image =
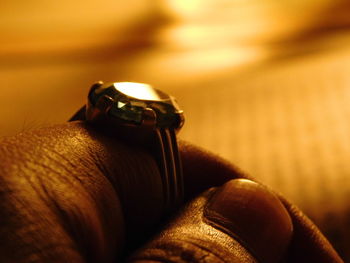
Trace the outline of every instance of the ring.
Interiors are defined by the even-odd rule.
[[[115,136],[124,141],[142,146],[153,155],[159,167],[163,189],[164,211],[168,214],[174,211],[183,203],[184,195],[183,176],[180,156],[177,143],[176,134],[184,124],[184,116],[183,112],[178,105],[175,98],[147,84],[130,82],[118,82],[110,83],[96,82],[89,90],[87,104],[80,109],[69,121],[84,120],[95,125],[106,127],[110,130],[114,131]]]

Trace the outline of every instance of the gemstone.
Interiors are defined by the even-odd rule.
[[[182,112],[179,108],[174,98],[159,90],[155,89],[148,84],[127,82],[117,82],[113,83],[107,83],[98,86],[90,92],[89,97],[90,102],[94,107],[103,96],[109,96],[113,101],[112,107],[110,109],[107,114],[112,118],[116,118],[130,124],[138,125],[142,124],[144,113],[144,109],[149,108],[153,109],[156,114],[156,127],[179,128],[182,124]]]

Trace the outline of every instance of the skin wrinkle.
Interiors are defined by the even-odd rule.
[[[30,151],[24,154],[20,149],[16,147],[15,149],[11,149],[11,154],[7,154],[14,157],[13,159],[21,159],[20,167],[17,165],[11,165],[12,169],[15,166],[20,169],[16,172],[16,176],[24,176],[27,174],[23,172],[23,167],[28,169],[33,170],[34,174],[44,169],[45,170],[47,169],[56,174],[60,174],[62,172],[57,171],[59,167],[66,168],[66,167],[62,162],[58,161],[49,154],[45,155],[40,154],[41,158],[34,159],[33,157],[36,156],[36,152]],[[31,148],[26,145],[31,143],[22,143],[23,148]],[[13,164],[12,160],[9,161],[11,162],[7,162],[7,167],[9,167],[8,163],[9,164]],[[30,168],[35,164],[35,169],[39,169],[34,171],[34,168]],[[32,144],[36,145],[35,141],[34,139]],[[67,172],[70,170],[68,168],[64,170]],[[58,154],[61,159],[62,155]],[[48,162],[48,165],[44,164]],[[55,169],[51,168],[55,166]],[[46,173],[42,173],[43,175]],[[11,173],[11,171],[8,172]],[[22,172],[21,171],[22,168]]]
[[[111,173],[105,167],[104,163],[99,156],[100,156],[99,154],[95,154],[90,150],[87,151],[91,157],[92,161],[93,159],[92,163],[94,163],[99,173],[103,175],[107,175]],[[89,258],[91,262],[95,262],[93,258],[90,257],[92,256],[88,256],[85,258]],[[106,208],[106,206],[103,206],[105,207],[101,209],[97,209],[100,211],[107,211]],[[86,240],[89,238],[83,238],[80,236],[79,240]],[[80,182],[84,182],[84,181],[80,179],[80,176],[77,176],[77,177]],[[84,250],[88,251],[91,251],[92,247],[90,249],[88,248]],[[87,147],[88,149],[91,148],[88,144]],[[107,216],[109,215],[104,215],[106,216],[99,217],[102,218]],[[96,243],[99,244],[100,244],[100,242]],[[94,186],[96,187],[96,183]],[[93,177],[92,174],[91,177]],[[101,225],[103,225],[102,222]],[[87,172],[86,174],[88,174]],[[95,199],[94,197],[93,199]],[[114,191],[115,193],[115,190]]]
[[[53,213],[60,220],[61,224],[66,231],[75,241],[80,252],[85,252],[81,253],[86,259],[94,257],[88,253],[92,251],[88,249],[83,249],[84,245],[81,244],[81,241],[89,240],[86,238],[82,238],[81,232],[79,236],[72,226],[77,224],[73,222],[79,222],[79,216],[74,217],[74,214],[62,208],[57,201],[58,200],[62,201],[62,198],[52,197],[52,193],[50,193],[45,185],[46,183],[43,182],[43,177],[36,173],[35,180],[31,177],[24,177],[37,194],[41,201],[46,204],[46,207],[50,209]],[[79,188],[80,195],[85,195],[85,199],[88,196],[87,192],[83,188]],[[59,173],[53,169],[49,168],[49,171],[59,175]],[[74,211],[79,211],[80,207],[75,207]],[[45,169],[49,166],[41,166]],[[65,184],[66,183],[72,180],[66,180]],[[54,179],[50,175],[50,180]],[[101,236],[98,240],[103,240]],[[34,167],[31,171],[35,172]],[[96,243],[98,246],[99,242]],[[96,232],[99,233],[99,231]]]
[[[42,257],[47,257],[51,250],[46,250],[46,248],[70,247],[69,242],[67,238],[57,225],[55,229],[51,229],[59,236],[65,237],[63,239],[51,238],[51,236],[45,240],[48,242],[34,242],[37,241],[42,240],[41,231],[40,230],[41,226],[51,224],[53,218],[49,214],[45,206],[42,206],[41,200],[35,200],[38,198],[32,197],[30,201],[31,206],[28,206],[28,200],[20,197],[27,196],[28,188],[23,188],[19,190],[23,193],[21,194],[12,195],[7,195],[7,201],[2,200],[0,204],[2,213],[6,216],[7,222],[5,225],[13,227],[17,225],[17,232],[7,232],[7,229],[2,229],[0,241],[4,238],[4,240],[10,241],[20,239],[23,246],[25,243],[34,245],[31,250],[25,250],[28,246],[24,246],[17,253],[10,256],[16,258],[17,254],[23,255],[27,255],[28,259],[26,262],[31,262],[30,258],[36,258],[35,254],[41,254]],[[36,217],[38,212],[36,208],[40,207],[39,211],[46,212],[42,214],[47,216],[45,217],[41,217],[39,222]],[[1,245],[1,248],[7,247],[8,243]],[[16,210],[16,213],[10,214],[5,212],[10,212]],[[11,240],[3,237],[12,236]],[[62,239],[66,241],[60,244],[57,241],[61,242]],[[2,250],[2,254],[7,253],[7,251]],[[23,262],[18,260],[14,260],[14,262]],[[26,224],[22,224],[21,222],[26,222]],[[35,245],[39,243],[39,246]]]
[[[66,157],[64,152],[61,150],[66,148],[59,145],[60,141],[56,141],[56,145],[51,145],[46,142],[41,141],[40,146],[40,154],[43,150],[44,151],[48,154],[43,156],[45,156],[51,160],[54,164],[64,169],[68,172],[72,171],[73,170],[68,168],[71,167],[75,168],[77,166],[71,160],[71,159]]]
[[[53,151],[54,155],[58,155],[55,157],[48,155],[48,157],[60,167],[64,168],[64,171],[60,171],[63,175],[64,173],[69,174],[73,171],[75,171],[74,175],[74,179],[77,179],[83,186],[89,183],[93,183],[96,187],[96,182],[99,178],[103,178],[108,173],[108,169],[101,169],[104,167],[103,162],[98,160],[100,159],[95,157],[99,154],[94,154],[92,150],[90,150],[91,146],[89,144],[83,143],[78,149],[76,148],[69,153],[72,155],[72,158],[66,158],[65,155],[56,150]],[[76,169],[78,164],[83,165],[83,169],[80,173],[76,173]],[[75,140],[80,140],[75,136],[71,139]],[[90,170],[94,165],[97,169],[95,170]],[[95,176],[97,171],[102,176]],[[72,183],[76,180],[67,180]],[[68,179],[73,177],[68,177],[64,176],[64,178]],[[62,145],[57,148],[61,148],[65,145]],[[59,159],[62,159],[66,162],[63,162]],[[85,169],[85,167],[89,167],[89,169]],[[93,177],[93,180],[88,179]],[[83,150],[79,148],[85,148]],[[99,184],[101,181],[99,179]],[[60,143],[60,141],[57,142]]]
[[[16,177],[21,176],[29,183],[32,185],[33,189],[35,189],[35,185],[33,182],[34,177],[41,182],[44,187],[42,178],[46,178],[52,182],[55,178],[59,177],[59,180],[56,180],[56,183],[62,182],[62,179],[65,184],[76,182],[69,177],[62,176],[62,172],[59,168],[64,168],[64,172],[69,173],[71,170],[65,166],[63,162],[58,161],[55,157],[60,157],[63,155],[57,155],[54,157],[48,154],[42,157],[48,158],[49,162],[46,161],[42,162],[43,158],[40,158],[41,161],[38,161],[38,159],[34,159],[28,160],[22,162],[22,172],[16,174]],[[75,175],[74,179],[79,179],[79,177]],[[53,163],[55,168],[52,168],[51,162]],[[28,172],[23,169],[30,170]],[[29,173],[32,176],[28,176]],[[48,165],[44,164],[48,163]],[[82,182],[81,180],[78,181]]]
[[[200,223],[192,223],[188,222],[191,226],[184,225],[172,238],[176,238],[182,242],[190,242],[197,245],[210,251],[221,258],[226,262],[232,262],[233,259],[237,259],[239,263],[240,262],[256,262],[256,261],[252,254],[247,253],[247,248],[243,246],[236,240],[235,235],[230,235],[211,225],[201,220]],[[200,216],[202,218],[203,216],[202,211]],[[187,230],[189,229],[193,230],[190,232]],[[172,230],[176,233],[178,231]]]
[[[75,247],[79,252],[86,259],[93,258],[93,255],[89,254],[90,250],[84,249],[84,246],[80,244],[79,239],[81,237],[77,232],[76,228],[72,227],[73,225],[70,220],[71,216],[61,207],[57,201],[50,193],[40,177],[39,175],[38,180],[42,189],[45,194],[45,198],[41,198],[53,212],[55,214],[56,214],[61,224],[65,230],[69,235],[76,242],[74,242],[77,246]],[[86,239],[81,239],[84,240]]]
[[[161,263],[164,258],[174,259],[170,262],[202,262],[198,260],[202,258],[208,260],[203,262],[245,262],[256,263],[256,261],[252,256],[247,254],[247,250],[233,238],[226,233],[224,233],[203,221],[203,211],[208,200],[215,193],[215,189],[212,188],[190,202],[170,224],[166,226],[164,230],[152,241],[137,255],[131,258],[131,262],[143,262],[144,259],[151,260],[159,260]],[[175,255],[171,254],[175,251]],[[189,255],[186,254],[188,251]],[[182,259],[183,261],[177,260]],[[157,257],[152,256],[157,255]]]
[[[160,180],[156,164],[151,160],[149,155],[137,148],[126,146],[120,142],[107,136],[101,136],[94,131],[96,130],[92,129],[86,130],[86,135],[92,138],[94,142],[98,142],[98,144],[89,144],[91,155],[97,160],[101,160],[102,165],[109,164],[99,168],[105,171],[105,175],[110,181],[118,193],[123,204],[123,209],[126,220],[129,224],[129,230],[134,231],[137,235],[137,229],[145,228],[149,228],[149,222],[157,222],[158,213],[161,212],[159,203],[161,200],[160,192],[161,188],[157,186],[153,186],[154,183],[160,185],[154,179]],[[132,221],[144,215],[147,210],[148,217],[144,227],[140,224]],[[143,201],[150,200],[146,207],[139,204],[140,197]],[[77,126],[85,127],[86,125],[82,123],[73,123]],[[144,196],[145,191],[154,195],[152,196]],[[149,189],[144,189],[144,186],[152,187]],[[150,178],[146,176],[157,175]],[[119,156],[121,152],[124,156]],[[133,192],[129,191],[133,188]],[[156,198],[152,200],[148,198]],[[145,176],[140,176],[141,173]],[[99,136],[98,139],[94,137]],[[142,194],[138,197],[139,193]],[[121,163],[119,160],[123,160]],[[101,161],[95,161],[98,163]]]
[[[114,164],[116,166],[107,166],[107,176],[117,191],[125,209],[123,209],[127,224],[128,231],[133,233],[129,236],[140,236],[138,232],[147,229],[152,229],[155,222],[159,222],[160,215],[162,211],[162,191],[159,171],[156,163],[146,151],[137,147],[126,145],[107,136],[99,139],[100,144],[109,152],[112,147],[119,150],[112,155],[100,154],[94,154],[98,160],[102,159],[102,163]],[[95,137],[95,132],[92,128],[89,135]],[[138,218],[145,218],[144,222],[140,223]],[[146,206],[139,205],[142,199]],[[144,217],[145,213],[149,216]],[[99,152],[99,146],[96,152]],[[82,125],[80,122],[78,125]],[[113,140],[113,146],[111,143]],[[122,162],[117,160],[123,160]]]
[[[210,262],[208,261],[200,261],[206,259],[213,260],[213,257],[211,256],[214,256],[214,258],[219,260],[219,262],[227,262],[222,255],[224,253],[217,253],[217,251],[212,249],[212,247],[209,248],[207,241],[198,242],[198,240],[197,239],[195,243],[194,240],[195,239],[190,239],[186,240],[184,239],[180,241],[183,242],[193,245],[192,246],[199,248],[198,249],[202,250],[203,255],[204,256],[202,256],[198,258],[198,262]],[[205,253],[203,253],[204,250]]]
[[[106,137],[100,137],[95,139],[100,143],[91,150],[93,157],[96,163],[100,163],[104,166],[98,166],[105,174],[115,188],[123,205],[123,212],[125,219],[127,232],[129,233],[127,242],[137,244],[144,240],[147,235],[147,231],[149,232],[155,227],[155,223],[159,221],[162,210],[161,206],[162,204],[160,178],[158,168],[152,157],[147,154],[144,150],[128,145],[126,145],[106,135]],[[88,133],[93,139],[96,135],[94,129],[89,129]],[[108,154],[111,148],[120,149],[112,154]],[[85,127],[83,123],[77,123],[77,125]],[[105,166],[106,163],[115,165],[113,166]],[[140,204],[140,200],[145,203],[145,205]],[[140,218],[144,218],[144,220],[140,222]],[[99,150],[102,145],[103,151]],[[135,247],[131,244],[130,248]],[[122,157],[119,153],[123,153]],[[143,216],[147,213],[147,217]],[[138,234],[142,231],[142,235]],[[123,160],[121,163],[119,160]]]
[[[104,137],[95,138],[95,130],[90,127],[87,131],[87,135],[92,137],[96,141],[100,142],[97,144],[91,144],[87,145],[87,150],[89,154],[98,168],[110,181],[112,185],[116,188],[116,192],[120,194],[124,192],[124,188],[119,185],[124,184],[132,184],[135,179],[139,179],[139,172],[135,173],[137,168],[141,167],[145,169],[144,165],[145,161],[143,159],[149,157],[146,153],[141,151],[141,149],[125,145],[121,142],[114,139],[116,138],[111,138],[107,135]],[[108,154],[111,147],[113,147],[120,150],[116,152],[113,152],[113,155]],[[143,155],[142,158],[136,158],[134,154],[136,152]],[[85,128],[86,124],[82,123],[76,123],[80,126]],[[109,165],[106,166],[106,164],[116,164],[117,168]],[[133,175],[137,175],[132,178],[129,177]],[[123,156],[120,155],[120,152],[123,152]],[[123,160],[123,162],[118,162],[118,160]],[[111,145],[111,141],[113,141],[113,146]],[[138,163],[141,159],[141,163],[139,165]],[[130,189],[130,187],[126,187],[125,189]],[[123,198],[122,196],[119,198]],[[106,138],[108,141],[107,143]]]
[[[203,246],[202,246],[197,243],[190,241],[192,240],[178,239],[175,240],[169,239],[164,242],[159,242],[151,248],[145,250],[141,256],[133,258],[133,262],[141,260],[154,260],[162,262],[183,262],[190,263],[213,262],[222,263],[231,262],[226,260],[219,254],[211,250],[213,249]]]
[[[263,261],[259,259],[255,252],[251,250],[249,246],[243,239],[244,237],[242,238],[235,234],[235,232],[228,229],[238,229],[238,228],[234,226],[234,224],[215,212],[206,208],[204,211],[203,220],[205,222],[209,225],[214,226],[212,227],[216,228],[232,237],[237,241],[246,249],[247,249],[254,258],[257,259],[257,262],[263,262]],[[215,223],[220,221],[220,224]],[[208,206],[210,201],[209,201],[207,205]],[[228,225],[229,227],[226,226]]]
[[[110,175],[110,172],[106,166],[105,166],[103,161],[100,155],[98,154],[92,154],[92,151],[90,151],[90,155],[93,160],[93,161],[97,168],[100,173],[105,175],[106,177],[111,183],[113,185],[111,181],[112,176],[108,176]],[[89,146],[88,148],[90,148]]]
[[[51,198],[47,191],[45,191],[46,187],[39,187],[49,183],[59,185],[65,184],[69,188],[74,189],[81,194],[85,192],[84,188],[78,187],[81,189],[77,191],[77,178],[79,178],[78,183],[81,184],[82,182],[87,183],[86,180],[82,181],[78,176],[71,177],[61,176],[65,174],[69,175],[71,171],[77,171],[76,166],[68,158],[64,158],[62,154],[54,149],[55,147],[49,146],[34,136],[29,141],[33,142],[34,147],[28,152],[19,157],[15,157],[26,161],[21,162],[21,167],[16,167],[12,165],[11,170],[12,170],[11,174],[16,174],[16,176],[7,178],[16,178],[15,181],[19,178],[17,175],[21,176],[34,188],[36,193],[40,195],[40,200],[45,201],[46,205],[52,209],[52,204],[49,200],[59,200],[62,204],[62,198],[56,196]],[[70,212],[66,213],[65,217],[59,221],[62,223],[73,222],[66,219],[73,216]],[[84,238],[80,237],[75,237],[75,241],[93,240],[93,238],[89,237]],[[56,204],[55,214],[62,215],[63,208],[57,210],[57,201]],[[77,223],[81,221],[81,215],[86,214],[84,211],[80,216],[78,215],[74,221]],[[39,148],[42,158],[36,153]],[[95,215],[95,219],[102,218],[100,215]],[[17,151],[20,149],[14,148],[9,148],[13,151]],[[91,186],[97,190],[96,183]],[[79,212],[79,207],[75,207],[74,210]],[[19,154],[15,153],[8,156],[16,156]],[[101,237],[100,237],[100,242],[106,239]],[[95,211],[99,209],[94,208],[90,211]],[[50,189],[57,189],[55,187],[50,187]],[[90,204],[94,203],[91,198]],[[27,145],[24,142],[24,149]],[[100,233],[101,229],[95,232]],[[73,236],[72,231],[69,236]],[[90,178],[95,178],[97,177],[90,176]],[[43,145],[42,148],[37,145]],[[54,179],[59,177],[58,181]],[[101,222],[97,225],[103,225]],[[102,189],[107,190],[104,186]],[[45,179],[45,183],[41,181]],[[74,181],[74,185],[70,186]],[[95,161],[91,161],[92,164]],[[103,210],[106,211],[105,207]],[[33,156],[37,158],[32,158]],[[42,192],[45,194],[40,194]]]
[[[93,177],[93,175],[91,175],[91,178],[101,178],[105,177],[102,175],[106,175],[109,174],[107,169],[104,169],[104,162],[99,159],[101,158],[95,158],[99,156],[99,154],[93,154],[93,151],[90,150],[91,146],[89,144],[85,144],[87,148],[87,151],[86,151],[91,158],[92,161],[89,162],[93,163],[96,166],[97,170],[97,172],[101,174],[101,177]],[[101,211],[109,211],[106,209],[106,205],[104,205],[104,208],[100,209],[96,209],[94,210]],[[79,178],[79,181],[85,184],[86,184],[86,180],[82,180],[80,179],[81,175],[76,177]],[[97,185],[94,179],[93,183],[94,183],[93,187],[95,187],[99,185],[98,183]],[[97,217],[100,218],[104,218],[109,215],[104,215],[106,216]],[[84,238],[82,239],[81,237],[79,238],[83,240],[88,238]],[[86,175],[90,173],[90,171],[87,173],[85,172]],[[96,200],[95,196],[92,200]],[[93,261],[95,260],[91,259],[92,262],[95,262]],[[113,190],[114,194],[116,194],[115,190],[114,192]],[[100,223],[100,225],[105,225],[101,223]],[[100,242],[96,243],[98,244],[102,243]],[[89,249],[90,248],[86,249],[89,250]]]
[[[125,169],[123,169],[123,165],[119,167],[118,171],[112,171],[114,170],[107,166],[106,167],[106,163],[110,163],[112,161],[97,145],[87,145],[87,150],[92,159],[94,164],[97,168],[100,173],[103,174],[115,189],[115,192],[118,193],[120,200],[121,198],[122,201],[123,197],[121,194],[120,187],[118,187],[118,183],[117,176],[119,174],[123,174]]]

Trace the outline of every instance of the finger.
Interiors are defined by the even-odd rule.
[[[211,187],[219,186],[232,179],[242,178],[251,179],[249,176],[227,161],[211,153],[189,143],[180,140],[179,144],[179,148],[182,158],[182,163],[184,174],[185,196],[188,200],[196,196]]]
[[[279,262],[285,253],[292,234],[292,223],[287,211],[277,197],[263,186],[246,179],[238,179],[230,181],[216,191],[211,190],[192,201],[168,227],[157,237],[137,253],[130,258],[131,262],[206,262]]]
[[[285,206],[288,210],[291,216],[293,222],[294,228],[294,235],[290,245],[289,251],[288,253],[289,257],[287,262],[292,263],[306,263],[310,262],[327,263],[331,262],[334,263],[342,263],[343,261],[337,253],[329,242],[320,231],[315,224],[294,205],[291,204],[282,197],[280,197]]]
[[[187,197],[190,198],[204,190],[214,186],[222,185],[230,179],[239,178],[250,178],[231,164],[224,160],[216,156],[188,143],[182,142],[180,147],[183,160],[183,164]],[[299,208],[292,204],[283,197],[279,195],[280,199],[291,216],[295,231],[291,243],[291,262],[343,262],[337,253],[329,242],[319,230],[303,213]]]
[[[64,255],[76,255],[84,260],[94,262],[104,262],[115,258],[116,251],[120,250],[125,238],[138,230],[150,229],[159,220],[162,209],[162,191],[159,173],[155,162],[150,155],[140,148],[130,146],[97,132],[81,123],[70,123],[34,131],[29,131],[16,136],[3,139],[0,144],[0,225],[0,262],[28,262],[33,257],[41,258],[43,262],[77,262],[77,260],[68,260]],[[2,256],[13,258],[7,261]],[[123,233],[127,226],[127,234]]]

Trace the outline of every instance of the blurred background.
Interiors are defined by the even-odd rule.
[[[281,192],[298,205],[316,222],[346,261],[350,261],[350,139],[350,2],[346,0],[260,0],[128,0],[51,1],[37,0],[2,0],[0,11],[0,136],[12,135],[23,131],[66,121],[85,101],[87,90],[97,80],[147,82],[174,95],[184,109],[187,119],[180,137],[214,152],[231,161],[243,170]]]

